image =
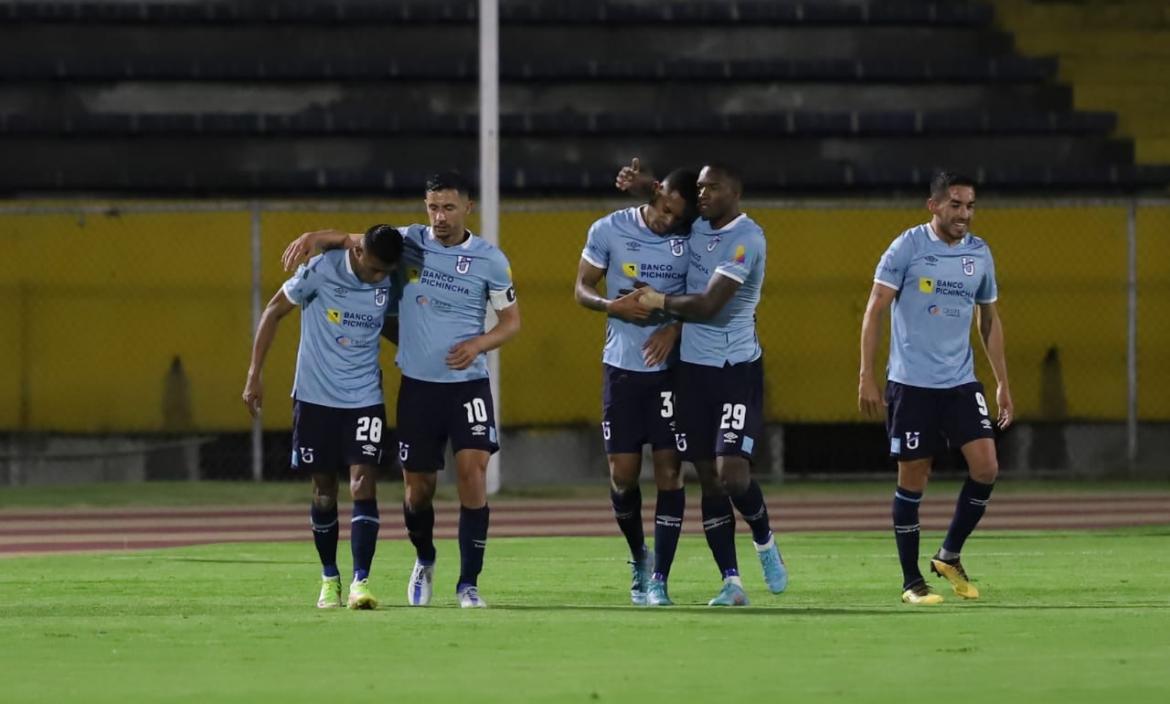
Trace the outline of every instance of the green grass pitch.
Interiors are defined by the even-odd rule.
[[[788,535],[782,543],[793,577],[788,594],[768,595],[746,537],[740,536],[740,557],[753,607],[724,611],[699,606],[717,590],[718,579],[702,538],[687,536],[681,546],[670,588],[677,608],[653,610],[628,606],[628,576],[621,538],[499,539],[491,542],[481,587],[492,608],[476,612],[456,609],[451,591],[457,568],[456,545],[440,541],[435,604],[423,610],[402,605],[412,553],[405,540],[381,543],[372,582],[384,608],[372,613],[314,609],[318,573],[311,543],[231,544],[135,553],[29,557],[0,560],[3,702],[561,702],[822,701],[889,702],[958,698],[966,702],[1165,702],[1170,689],[1170,528],[1089,533],[987,533],[975,535],[964,555],[985,599],[965,604],[954,598],[933,609],[900,605],[892,537],[883,533]],[[924,554],[941,537],[924,535]]]

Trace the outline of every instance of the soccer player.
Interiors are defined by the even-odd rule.
[[[708,603],[713,606],[742,606],[749,603],[739,575],[734,539],[735,519],[730,506],[734,504],[750,527],[769,591],[780,593],[787,587],[788,575],[771,529],[762,490],[750,474],[752,457],[763,430],[763,375],[762,352],[755,329],[755,311],[760,299],[765,272],[766,240],[762,229],[739,208],[743,185],[737,173],[725,165],[708,164],[699,172],[698,189],[699,218],[691,228],[689,264],[685,295],[672,295],[650,288],[640,288],[627,295],[649,310],[663,310],[684,320],[676,380],[680,431],[677,444],[684,458],[694,463],[702,485],[702,510],[705,535],[724,580],[721,592]]]
[[[891,455],[898,461],[898,479],[892,509],[896,544],[903,573],[902,602],[927,605],[942,603],[942,597],[931,590],[919,569],[919,507],[931,471],[933,455],[947,445],[960,448],[970,473],[961,490],[952,522],[940,549],[931,560],[931,570],[951,583],[955,595],[970,600],[980,596],[960,561],[961,549],[985,512],[998,472],[993,423],[982,385],[975,378],[970,336],[973,314],[997,383],[996,399],[998,428],[1005,429],[1011,423],[1013,407],[1008,382],[1003,328],[995,305],[998,293],[993,260],[987,244],[968,230],[976,208],[973,180],[947,171],[934,175],[927,205],[932,220],[905,231],[893,241],[879,262],[861,327],[861,357],[858,408],[871,417],[885,410]],[[885,398],[880,394],[874,367],[880,316],[892,304],[891,337]]]
[[[342,590],[336,556],[339,532],[337,502],[339,469],[348,468],[353,508],[351,523],[353,578],[348,597],[349,609],[373,609],[378,605],[367,584],[380,526],[375,485],[378,465],[382,464],[385,412],[378,356],[380,331],[396,300],[390,277],[403,252],[403,237],[389,225],[374,225],[352,249],[326,252],[303,264],[270,300],[260,319],[255,336],[243,400],[253,418],[260,413],[263,399],[262,370],[280,320],[298,305],[302,308],[301,331],[293,390],[294,406],[292,467],[311,474],[314,496],[310,512],[313,537],[324,570],[317,608],[342,607]]]
[[[611,213],[591,225],[579,264],[575,287],[576,301],[584,307],[607,314],[606,340],[603,352],[603,410],[602,433],[608,457],[614,515],[631,551],[631,600],[635,605],[670,606],[667,582],[681,532],[685,500],[679,457],[676,447],[672,369],[677,357],[674,350],[680,333],[679,323],[663,315],[652,316],[631,298],[618,298],[618,294],[646,284],[670,293],[685,293],[689,228],[695,216],[696,174],[678,169],[653,185],[649,203]],[[651,445],[657,490],[654,555],[645,548],[640,483],[642,446]],[[597,286],[604,276],[608,298],[598,293]]]
[[[457,600],[463,608],[486,607],[476,584],[483,565],[489,521],[485,473],[490,456],[499,449],[486,355],[513,337],[520,329],[520,315],[508,261],[502,251],[471,233],[464,225],[472,209],[469,185],[457,172],[435,174],[426,181],[425,203],[430,225],[415,224],[401,228],[405,249],[398,277],[403,280],[396,361],[403,375],[397,403],[397,433],[405,487],[404,522],[418,556],[406,588],[409,605],[425,606],[431,601],[435,558],[433,499],[438,471],[444,468],[444,451],[449,440],[454,454],[461,507],[458,532],[461,558],[460,575],[456,585]],[[353,247],[356,241],[341,231],[324,231],[305,234],[289,246],[284,255],[286,267],[317,247]],[[495,310],[499,322],[490,330],[484,331],[488,304]]]

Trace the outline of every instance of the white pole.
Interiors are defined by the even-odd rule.
[[[1137,268],[1137,200],[1132,200],[1129,206],[1127,216],[1127,435],[1127,463],[1132,472],[1138,459],[1138,415],[1137,324],[1138,291]]]
[[[261,241],[262,237],[261,224],[261,207],[257,201],[251,204],[251,248],[252,270],[251,293],[252,315],[252,331],[254,335],[258,327],[262,309],[261,284]],[[262,420],[259,414],[253,419],[251,431],[251,463],[252,479],[258,483],[263,477],[263,433]]]
[[[479,0],[479,104],[480,190],[481,236],[489,243],[499,246],[499,133],[498,0]],[[500,374],[499,351],[492,351],[488,358],[497,433],[500,427]],[[496,494],[500,487],[500,462],[498,453],[490,459],[487,471],[487,494]]]

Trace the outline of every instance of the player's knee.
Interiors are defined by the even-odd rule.
[[[350,490],[352,498],[356,500],[366,500],[375,498],[376,494],[375,478],[371,475],[365,474],[361,474],[350,479]]]
[[[326,494],[318,491],[314,494],[312,502],[314,508],[326,511],[330,511],[336,508],[337,504],[337,498],[336,494]]]
[[[723,474],[720,478],[720,483],[724,492],[730,496],[737,496],[747,491],[750,485],[750,474],[738,472],[730,472]]]
[[[997,478],[999,469],[997,461],[991,459],[991,461],[979,464],[970,468],[970,476],[976,481],[983,484],[991,484],[995,482]]]
[[[410,483],[405,484],[404,502],[410,511],[414,512],[423,511],[431,507],[435,489],[434,484]]]

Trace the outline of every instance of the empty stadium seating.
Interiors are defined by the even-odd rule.
[[[691,0],[687,2],[503,0],[501,6],[502,158],[505,189],[531,193],[610,189],[615,166],[634,153],[663,166],[714,158],[739,164],[755,192],[887,190],[919,186],[940,163],[969,170],[994,187],[1035,189],[1130,190],[1163,187],[1170,179],[1169,158],[1135,161],[1133,142],[1117,135],[1118,121],[1107,100],[1085,105],[1060,80],[1066,69],[1046,52],[1016,53],[1012,36],[996,26],[993,5],[980,2]],[[0,153],[22,168],[0,170],[0,189],[12,193],[66,190],[196,193],[413,191],[427,170],[453,166],[475,173],[477,128],[476,1],[285,0],[182,2],[177,0],[36,2],[0,1]]]

